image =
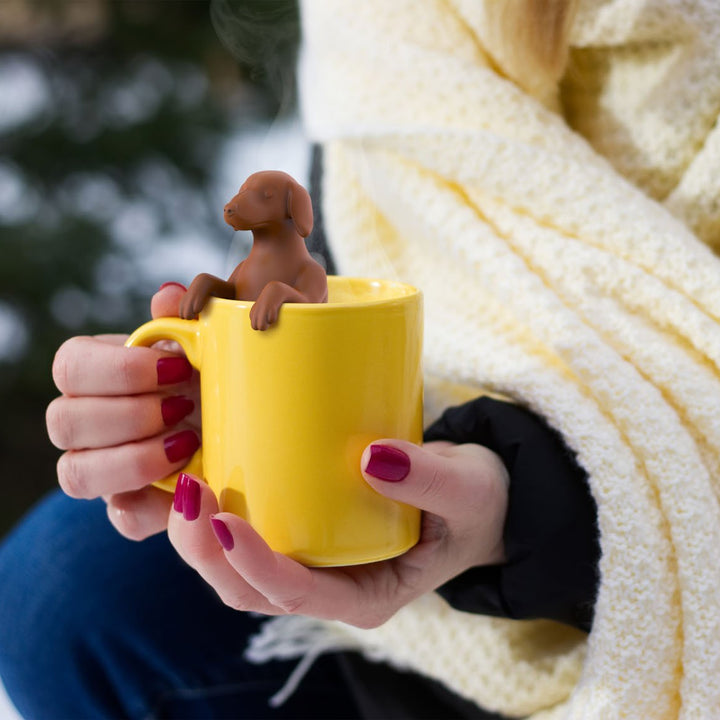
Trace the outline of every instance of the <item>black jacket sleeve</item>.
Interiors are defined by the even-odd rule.
[[[538,416],[519,406],[485,397],[481,397],[464,405],[449,409],[425,432],[425,440],[447,440],[457,443],[478,443],[500,455],[510,475],[509,501],[504,533],[506,562],[500,565],[473,568],[446,583],[437,591],[456,609],[489,615],[518,619],[542,618],[555,620],[589,632],[592,622],[597,583],[597,567],[600,554],[596,505],[589,491],[586,474],[557,433]]]

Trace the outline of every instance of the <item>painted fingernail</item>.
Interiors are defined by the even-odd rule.
[[[189,457],[197,450],[200,444],[197,434],[191,430],[184,430],[169,436],[164,439],[164,449],[168,460],[173,463]]]
[[[188,398],[183,396],[174,396],[163,399],[161,406],[161,411],[164,424],[168,427],[174,426],[194,410],[194,402]]]
[[[183,502],[187,475],[184,473],[180,473],[177,481],[174,495],[173,508],[176,512],[181,513],[183,512]]]
[[[226,550],[232,550],[234,546],[234,539],[226,523],[218,518],[211,516],[211,526],[221,546]]]
[[[183,506],[183,516],[186,521],[193,521],[199,518],[201,502],[201,488],[199,483],[192,477],[182,472],[180,477],[184,478],[184,488],[182,504]]]
[[[186,291],[188,289],[184,285],[178,282],[172,281],[171,281],[163,283],[159,288],[159,291],[171,286],[176,286],[181,288]]]
[[[172,357],[164,357],[159,359],[157,363],[157,379],[159,385],[178,383],[189,380],[192,376],[192,366],[186,358],[181,356],[176,356]]]
[[[398,449],[382,445],[370,445],[370,457],[365,469],[368,474],[385,481],[396,482],[403,480],[408,474],[410,470],[410,460],[407,454]]]

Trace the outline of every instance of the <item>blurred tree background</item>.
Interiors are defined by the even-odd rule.
[[[229,137],[294,111],[293,62],[297,32],[297,11],[291,0],[165,0],[1,0],[0,5],[0,394],[3,411],[0,417],[0,537],[37,498],[55,485],[55,464],[59,453],[48,442],[44,421],[46,404],[57,394],[49,371],[58,346],[71,335],[129,331],[149,318],[149,298],[163,280],[189,281],[202,262],[202,252],[223,254],[229,241],[215,184]],[[186,253],[195,258],[173,267],[164,260]]]

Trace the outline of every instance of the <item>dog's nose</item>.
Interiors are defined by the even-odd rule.
[[[234,213],[233,208],[228,205],[226,205],[224,209],[224,213],[226,216],[231,215]]]

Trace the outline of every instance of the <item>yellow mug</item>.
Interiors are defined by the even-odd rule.
[[[253,302],[212,298],[197,320],[162,318],[145,323],[128,338],[127,346],[146,345],[165,339],[177,341],[201,376],[202,446],[185,469],[204,478],[217,495],[221,509],[243,516],[272,548],[310,566],[336,566],[375,562],[402,554],[419,540],[420,510],[381,496],[364,481],[359,468],[363,448],[379,438],[399,438],[418,443],[422,441],[422,296],[415,287],[392,281],[329,276],[328,304],[288,304],[282,306],[278,321],[266,331],[252,330],[248,314]],[[156,484],[172,491],[177,475]]]

